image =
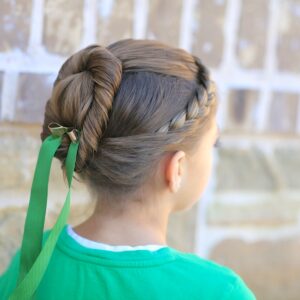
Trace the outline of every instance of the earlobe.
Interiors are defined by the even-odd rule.
[[[174,190],[176,193],[179,189],[181,185],[181,179],[177,181],[176,182],[176,183],[174,187]]]

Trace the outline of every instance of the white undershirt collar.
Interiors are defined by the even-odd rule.
[[[118,251],[139,250],[146,250],[155,251],[161,248],[167,247],[168,246],[157,245],[153,244],[137,246],[121,245],[112,245],[104,243],[92,241],[77,234],[73,229],[70,224],[67,224],[67,233],[75,240],[80,244],[85,247],[88,248],[105,250],[112,251]]]

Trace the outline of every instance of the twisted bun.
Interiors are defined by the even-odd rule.
[[[59,123],[64,126],[71,126],[81,130],[81,132],[75,170],[77,172],[84,168],[87,160],[92,154],[98,150],[98,145],[102,135],[106,128],[114,96],[120,84],[122,75],[122,62],[104,47],[95,44],[87,47],[77,52],[67,59],[62,66],[54,83],[52,94],[46,105],[44,126],[41,135],[43,141],[49,134],[47,126],[51,120]],[[66,137],[64,137],[61,145],[56,154],[56,157],[65,160],[70,140]]]
[[[54,122],[81,130],[75,170],[96,195],[107,195],[110,203],[114,197],[116,206],[120,205],[120,194],[129,200],[128,193],[135,191],[154,176],[157,164],[166,152],[181,150],[192,153],[206,128],[216,111],[216,99],[214,82],[210,80],[208,70],[197,57],[182,49],[172,47],[155,40],[139,40],[130,38],[117,41],[105,48],[99,45],[92,45],[79,51],[66,60],[62,66],[54,83],[52,95],[46,105],[43,129],[41,136],[42,140],[49,136],[48,123]],[[64,136],[61,145],[55,155],[64,164],[70,142],[68,136]],[[67,171],[63,168],[64,176]]]

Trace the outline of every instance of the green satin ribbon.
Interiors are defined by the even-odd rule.
[[[32,299],[37,288],[46,270],[58,238],[63,228],[67,221],[70,209],[71,186],[79,143],[79,139],[72,140],[68,149],[65,166],[69,187],[65,202],[56,222],[51,231],[43,247],[42,246],[43,233],[47,206],[48,186],[51,164],[56,151],[61,143],[63,134],[67,133],[70,134],[67,127],[60,126],[50,129],[52,133],[43,142],[40,149],[34,175],[31,189],[30,200],[25,221],[23,237],[20,256],[20,260],[19,275],[16,287],[8,300],[23,300]]]

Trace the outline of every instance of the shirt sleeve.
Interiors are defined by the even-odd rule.
[[[0,276],[0,295],[1,300],[6,300],[10,296],[14,289],[17,283],[18,276],[19,270],[20,253],[20,249],[17,249],[17,250],[13,256],[6,270]]]
[[[232,287],[226,294],[222,299],[225,300],[257,300],[254,294],[250,289],[245,283],[242,279],[241,277],[237,276],[234,284]]]

